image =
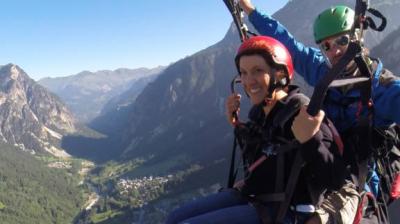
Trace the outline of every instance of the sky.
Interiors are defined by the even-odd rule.
[[[228,29],[232,19],[222,0],[36,0],[3,0],[1,5],[0,22],[0,65],[11,63],[19,65],[32,78],[36,80],[46,77],[53,77],[73,75],[85,70],[94,72],[100,70],[114,70],[120,68],[133,68],[146,67],[151,68],[161,65],[167,65],[210,46],[221,40]],[[271,14],[284,6],[289,0],[253,0],[254,5],[266,12]]]

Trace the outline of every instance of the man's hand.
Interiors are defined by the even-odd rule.
[[[239,0],[239,4],[240,6],[244,11],[247,15],[250,15],[253,10],[255,10],[255,8],[251,2],[251,0]]]

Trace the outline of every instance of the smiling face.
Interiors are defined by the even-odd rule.
[[[263,57],[259,55],[255,54],[253,55],[244,55],[240,57],[239,64],[240,73],[243,86],[246,92],[249,96],[252,104],[259,104],[263,102],[268,94],[269,83],[270,81],[270,76],[274,70],[268,65]]]

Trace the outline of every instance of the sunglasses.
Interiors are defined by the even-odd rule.
[[[325,51],[326,52],[330,50],[333,46],[345,46],[349,44],[350,40],[350,36],[347,34],[339,36],[334,39],[328,41],[324,41],[319,45],[321,49]]]

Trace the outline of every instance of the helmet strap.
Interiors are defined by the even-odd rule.
[[[271,104],[271,103],[273,100],[273,94],[275,90],[277,87],[276,83],[275,82],[271,83],[270,81],[271,84],[269,85],[268,92],[263,102],[262,101],[263,106],[267,106],[267,105]]]
[[[276,71],[274,71],[274,75],[270,76],[270,80],[269,85],[268,92],[262,104],[265,106],[270,105],[273,100],[273,95],[274,91],[278,88],[282,88],[282,89],[288,85],[289,83],[288,77],[284,77],[284,78],[279,80],[279,79],[276,78]]]

